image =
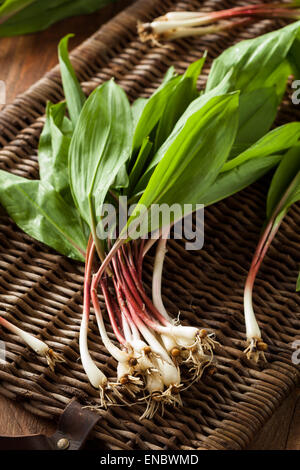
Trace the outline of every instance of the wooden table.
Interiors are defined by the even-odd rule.
[[[97,13],[91,15],[72,18],[62,21],[43,32],[25,36],[0,39],[0,80],[4,80],[6,84],[6,102],[11,103],[18,94],[23,92],[40,78],[57,63],[57,45],[62,36],[70,32],[75,33],[75,37],[70,41],[70,47],[73,48],[96,31],[101,25],[123,8],[130,4],[133,0],[120,0],[115,3],[106,7]],[[273,416],[249,448],[254,449],[295,449],[300,450],[300,389],[289,397]],[[26,411],[18,404],[0,396],[0,435],[26,435],[36,433],[43,433],[49,435],[55,430],[54,424],[45,420],[38,418]],[[93,441],[88,447],[101,449],[101,444]]]

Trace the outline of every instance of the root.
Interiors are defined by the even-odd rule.
[[[93,411],[97,411],[105,409],[106,411],[109,406],[111,406],[116,405],[116,401],[110,392],[110,385],[106,385],[100,386],[99,387],[100,396],[99,394],[100,401],[100,405],[88,405],[83,407],[83,409],[89,409]]]
[[[191,379],[192,383],[201,379],[202,376],[205,369],[212,364],[213,360],[213,355],[209,356],[196,353],[196,354],[191,351],[189,351],[189,355],[185,361],[184,362],[188,367],[189,374],[191,375]]]
[[[109,385],[108,388],[104,386],[101,386],[99,387],[100,391],[100,407],[106,409],[107,409],[107,407],[115,404],[116,402],[114,398],[111,395],[108,390],[109,390]]]
[[[197,344],[203,356],[207,353],[209,353],[213,359],[213,353],[214,349],[217,344],[220,345],[220,343],[219,342],[215,340],[215,333],[207,333],[206,329],[201,329],[198,334],[196,338],[196,343],[194,344]]]
[[[148,400],[146,400],[147,405],[145,410],[144,412],[139,419],[141,420],[144,419],[152,419],[158,410],[160,406],[160,402],[155,399],[154,399],[151,397],[149,397]]]
[[[49,348],[45,354],[45,355],[47,362],[48,365],[52,372],[54,372],[56,363],[60,363],[65,362],[65,360],[61,354],[55,352],[51,349]]]
[[[206,330],[202,329],[197,335],[194,343],[190,347],[186,347],[182,354],[185,354],[185,358],[182,362],[189,367],[189,371],[192,375],[192,382],[193,382],[201,378],[202,375],[205,368],[210,365],[213,361],[214,355],[214,349],[216,344],[220,344],[214,339],[216,334],[212,333],[208,334]]]
[[[124,398],[124,394],[126,394],[133,398],[135,398],[137,394],[141,392],[142,387],[144,387],[144,383],[139,376],[128,375],[121,378],[120,382],[114,382],[110,383],[110,387],[112,388],[113,392],[118,398],[127,403]]]
[[[174,318],[172,322],[174,326],[179,326],[181,325],[180,318],[181,312],[179,311],[177,316],[175,320]]]
[[[140,21],[137,28],[139,37],[141,41],[145,43],[150,41],[152,46],[163,47],[167,47],[159,41],[160,36],[154,33],[153,34],[152,28],[150,24],[142,24]]]
[[[182,406],[182,402],[179,391],[183,387],[183,383],[175,386],[171,384],[167,389],[162,392],[154,392],[150,395],[144,397],[139,401],[145,401],[147,404],[146,408],[144,412],[140,418],[140,420],[145,419],[152,419],[160,408],[162,417],[164,413],[165,406],[168,405],[175,407],[178,406]]]
[[[248,345],[244,352],[249,360],[254,360],[257,364],[261,358],[266,362],[267,362],[267,360],[264,353],[268,348],[267,344],[262,341],[261,338],[255,338],[255,337],[250,340],[248,340]]]

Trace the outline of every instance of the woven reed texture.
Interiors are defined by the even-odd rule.
[[[245,449],[258,431],[297,383],[300,371],[291,363],[292,343],[300,332],[300,297],[294,291],[300,259],[300,206],[293,207],[286,219],[264,262],[255,286],[254,303],[264,340],[269,344],[268,362],[261,367],[247,360],[242,353],[245,346],[245,329],[243,319],[243,286],[264,217],[267,185],[265,180],[205,210],[205,246],[198,252],[185,251],[182,241],[170,241],[164,272],[163,294],[166,305],[173,315],[180,311],[183,322],[214,328],[220,345],[215,352],[218,366],[216,375],[206,377],[182,394],[184,408],[166,409],[163,417],[158,414],[151,420],[139,420],[143,408],[139,406],[111,408],[102,412],[103,418],[94,433],[106,449]],[[0,308],[6,318],[37,335],[65,357],[66,362],[57,366],[55,374],[51,372],[42,358],[38,358],[13,335],[1,328],[0,337],[6,341],[8,365],[0,364],[0,393],[23,403],[25,408],[42,417],[56,419],[73,396],[77,396],[84,405],[97,403],[98,393],[89,385],[79,360],[78,341],[82,300],[83,266],[59,255],[22,233],[3,212],[0,217]],[[104,81],[114,76],[132,99],[152,93],[169,65],[174,64],[178,72],[182,72],[188,64],[197,59],[207,50],[209,59],[198,86],[205,82],[211,60],[236,41],[258,35],[281,26],[282,22],[263,21],[230,34],[180,40],[161,47],[152,47],[139,41],[136,35],[136,20],[149,20],[170,10],[220,9],[235,6],[237,2],[212,0],[208,1],[140,0],[103,27],[72,54],[73,62],[87,94]],[[59,70],[55,68],[0,114],[0,167],[29,178],[38,177],[37,146],[44,119],[43,114],[47,100],[57,101],[63,98]],[[92,356],[108,376],[114,376],[116,363],[102,346],[93,315],[88,339]],[[287,99],[277,122],[287,122],[299,118],[299,113]],[[145,280],[149,286],[153,259],[149,255],[145,265]]]

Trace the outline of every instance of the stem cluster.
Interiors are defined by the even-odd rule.
[[[80,346],[82,363],[92,385],[101,389],[102,406],[116,403],[117,398],[125,403],[129,401],[137,402],[144,401],[148,405],[142,417],[152,417],[160,405],[171,404],[175,406],[181,404],[180,391],[201,377],[203,370],[211,364],[215,343],[213,334],[204,329],[183,325],[171,319],[163,305],[160,288],[162,267],[165,250],[165,240],[160,240],[158,244],[153,277],[153,302],[148,296],[142,282],[142,270],[143,260],[146,250],[143,240],[121,244],[111,251],[106,260],[93,275],[92,267],[96,260],[94,243],[91,239],[87,251],[84,297],[84,308],[80,338]],[[87,346],[87,328],[91,299],[102,341],[108,351],[117,361],[117,379],[111,382],[97,367],[89,354]],[[106,330],[99,298],[100,291],[102,293],[111,326],[118,345],[111,340]],[[183,367],[187,372],[183,379],[181,373]],[[109,276],[103,266],[110,269]]]

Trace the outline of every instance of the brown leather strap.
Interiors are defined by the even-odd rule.
[[[83,447],[90,433],[100,418],[99,414],[83,408],[74,398],[68,405],[62,414],[59,421],[57,430],[52,436],[48,437],[44,435],[16,436],[12,437],[0,436],[0,450],[78,450]]]

